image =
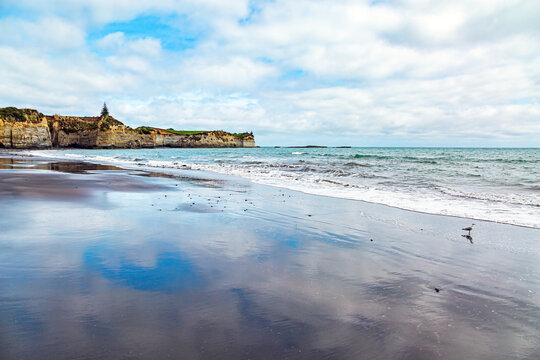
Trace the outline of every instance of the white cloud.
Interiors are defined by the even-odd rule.
[[[411,20],[417,27],[418,34],[426,39],[426,40],[437,43],[443,41],[454,40],[458,29],[465,21],[465,14],[463,10],[449,7],[445,9],[439,9],[437,12],[429,14],[418,14]]]
[[[336,1],[331,3],[312,0],[256,2],[257,11],[250,12],[248,1],[160,1],[154,4],[142,1],[80,1],[55,0],[47,3],[24,1],[11,5],[38,15],[37,21],[11,17],[0,19],[0,35],[15,28],[20,30],[0,37],[0,97],[10,105],[36,106],[44,111],[84,113],[95,110],[106,99],[116,116],[127,123],[143,121],[162,126],[255,130],[262,133],[289,134],[292,130],[300,135],[296,143],[310,142],[299,138],[327,134],[390,136],[423,139],[449,136],[482,137],[488,146],[502,139],[514,139],[517,146],[523,138],[540,137],[537,121],[540,98],[540,31],[536,23],[540,10],[540,3],[531,0],[495,1],[459,1],[443,4],[428,0],[384,2],[371,6],[368,1]],[[112,21],[128,21],[140,16],[182,15],[205,30],[190,49],[165,48],[159,32],[136,35],[118,31],[89,42],[89,33]],[[181,33],[183,23],[173,26]],[[271,142],[280,143],[279,134]]]
[[[123,32],[113,32],[96,41],[96,44],[100,49],[111,52],[127,54],[138,54],[147,57],[157,57],[161,55],[162,49],[160,40],[150,37],[139,38],[134,40],[128,40]]]
[[[122,32],[115,32],[111,33],[96,41],[96,45],[101,49],[107,51],[117,51],[120,47],[124,45],[125,41],[125,34]]]
[[[256,62],[244,57],[231,57],[220,59],[203,57],[194,57],[180,63],[178,70],[182,77],[192,88],[203,87],[201,88],[234,89],[241,89],[250,90],[263,79],[271,75],[276,75],[275,71],[272,67],[265,64]]]
[[[10,45],[16,48],[20,47],[25,48],[29,46],[41,47],[45,52],[71,50],[81,48],[85,42],[84,38],[85,34],[81,27],[76,24],[60,18],[53,16],[51,17],[42,17],[36,21],[31,21],[14,18],[0,18],[0,40],[2,45]]]

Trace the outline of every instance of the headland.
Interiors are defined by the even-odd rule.
[[[144,126],[133,129],[109,115],[94,117],[82,117],[54,115],[45,115],[33,109],[19,109],[14,107],[0,108],[0,148],[19,149],[81,148],[96,149],[119,148],[151,148],[166,147],[189,148],[226,148],[255,147],[255,141],[252,133],[231,133],[219,130],[213,131],[181,131]]]

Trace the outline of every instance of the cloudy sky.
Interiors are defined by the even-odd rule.
[[[0,106],[32,107],[48,114],[91,115],[100,113],[102,102],[106,101],[113,116],[131,126],[146,125],[183,129],[222,129],[232,131],[254,131],[258,145],[312,144],[372,146],[540,146],[540,0],[466,0],[444,1],[412,0],[351,1],[285,0],[165,0],[158,1],[128,0],[0,0]]]

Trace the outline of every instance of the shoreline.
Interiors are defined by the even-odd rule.
[[[258,182],[240,175],[222,173],[214,170],[157,166],[152,166],[148,165],[123,162],[119,164],[113,161],[108,161],[100,159],[86,159],[74,158],[74,159],[54,157],[47,157],[40,154],[17,154],[18,151],[24,152],[30,150],[15,150],[14,155],[23,157],[38,158],[59,161],[78,161],[99,164],[104,164],[122,167],[128,169],[150,171],[161,173],[173,174],[178,171],[189,171],[200,172],[204,175],[210,173],[219,176],[228,177],[239,180],[252,182],[259,185],[280,189],[284,189],[301,193],[306,195],[326,197],[326,198],[339,199],[354,201],[402,210],[421,214],[448,217],[468,220],[489,222],[491,223],[507,225],[537,230],[540,230],[540,226],[527,225],[507,222],[470,216],[465,216],[450,214],[445,214],[420,210],[412,209],[395,205],[391,205],[379,202],[342,196],[322,194],[317,192],[310,192],[291,186],[263,183],[265,182]],[[52,149],[53,151],[72,150],[123,150],[121,149],[91,149],[67,148],[65,149]],[[2,149],[0,156],[4,154],[9,154],[14,149]],[[152,150],[150,149],[129,149],[132,150]],[[29,151],[43,151],[35,149]],[[185,148],[188,149],[198,149],[196,148]]]

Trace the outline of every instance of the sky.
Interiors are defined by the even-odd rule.
[[[425,146],[540,147],[540,0],[466,0],[444,1],[412,0],[333,1],[303,0],[116,0],[0,0],[0,107],[11,106],[35,108],[46,114],[79,115],[98,115],[105,100],[112,115],[127,125],[200,130],[253,131],[258,146],[280,145]]]

